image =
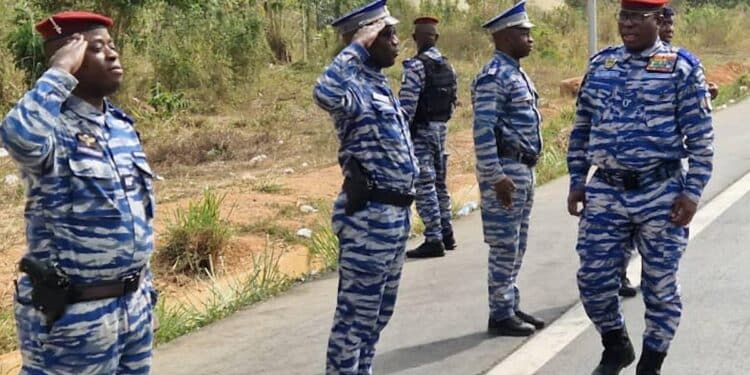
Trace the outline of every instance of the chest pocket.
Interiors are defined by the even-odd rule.
[[[401,127],[401,114],[397,112],[397,108],[387,97],[373,93],[373,99],[372,104],[374,109],[377,114],[378,120],[376,125],[378,137],[380,141],[391,144],[398,143],[402,143],[404,140]]]
[[[117,175],[108,159],[103,155],[99,157],[76,151],[68,160],[68,165],[71,171],[70,190],[71,213],[78,218],[84,220],[117,219],[121,218],[121,213],[116,204],[119,186],[117,179]]]
[[[133,152],[133,159],[138,181],[144,189],[143,194],[143,202],[146,214],[149,219],[153,218],[155,213],[155,199],[153,179],[154,179],[154,174],[148,163],[144,152]]]
[[[659,74],[659,77],[644,77],[644,81],[641,84],[642,89],[639,91],[641,95],[647,124],[650,128],[658,128],[670,127],[674,128],[674,120],[676,111],[677,93],[676,86],[668,74]]]

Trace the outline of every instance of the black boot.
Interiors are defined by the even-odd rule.
[[[515,313],[521,320],[532,325],[538,330],[542,329],[546,326],[544,321],[540,319],[530,315],[520,310],[516,310]]]
[[[447,234],[443,234],[443,240],[442,240],[445,250],[454,250],[457,246],[453,233],[449,233]]]
[[[637,294],[637,289],[632,285],[630,281],[625,274],[621,278],[621,286],[619,290],[619,295],[626,298],[635,297]]]
[[[604,349],[600,363],[591,375],[617,375],[625,368],[633,362],[635,358],[635,352],[625,329],[616,330],[608,332],[602,335],[602,341]]]
[[[426,241],[415,249],[406,252],[406,256],[409,258],[423,258],[442,257],[445,255],[444,251],[445,249],[443,243],[440,241],[432,241],[428,242]]]
[[[654,351],[650,349],[644,347],[643,351],[639,360],[636,371],[636,375],[660,375],[661,373],[660,369],[667,353]]]
[[[514,316],[501,320],[497,320],[490,318],[488,322],[488,333],[495,335],[521,337],[532,335],[535,331],[534,326],[524,322],[516,316]]]

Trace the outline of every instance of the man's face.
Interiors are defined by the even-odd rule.
[[[513,58],[520,59],[528,56],[533,48],[534,41],[531,35],[531,29],[527,28],[515,27],[507,29],[507,39],[511,52]]]
[[[394,65],[398,52],[399,40],[394,26],[386,26],[378,35],[376,39],[369,49],[372,61],[378,66],[382,68],[386,68]]]
[[[674,36],[674,17],[665,17],[660,25],[660,29],[659,33],[660,39],[667,43],[671,43]]]
[[[107,29],[100,28],[83,33],[84,37],[88,44],[83,63],[81,67],[75,75],[79,82],[79,88],[89,95],[99,97],[104,97],[114,94],[119,88],[123,79],[123,69],[120,62],[118,53],[114,43]]]
[[[628,51],[635,52],[641,52],[653,46],[657,38],[659,31],[660,24],[663,18],[660,9],[656,10],[643,10],[623,8],[618,15],[618,27],[623,43]]]

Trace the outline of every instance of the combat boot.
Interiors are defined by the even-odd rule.
[[[643,351],[639,360],[636,371],[636,375],[660,375],[661,373],[660,369],[667,353],[654,351],[645,347],[644,347]]]
[[[505,319],[499,320],[490,318],[488,322],[488,333],[493,335],[504,336],[523,337],[532,335],[535,331],[534,326],[521,320],[520,318],[515,315]]]
[[[630,281],[627,277],[626,275],[623,275],[621,279],[621,286],[619,290],[619,295],[626,298],[635,297],[637,294],[637,289],[632,285]]]
[[[545,322],[541,319],[535,317],[520,310],[516,310],[515,313],[517,317],[523,321],[532,325],[538,330],[543,329],[545,326]]]
[[[422,258],[443,257],[445,254],[445,249],[442,241],[426,241],[415,249],[406,252],[406,258]]]
[[[591,375],[617,375],[635,360],[635,353],[631,342],[625,329],[621,329],[608,332],[602,335],[602,341],[604,349],[600,363]]]
[[[453,233],[449,233],[447,234],[443,234],[443,240],[442,240],[445,250],[454,250],[457,246]]]

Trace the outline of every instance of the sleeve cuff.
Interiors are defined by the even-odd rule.
[[[66,94],[70,93],[74,90],[78,83],[78,80],[74,76],[67,72],[57,68],[53,67],[45,72],[41,78],[41,80],[45,80],[53,85],[60,91]]]
[[[363,62],[367,60],[370,56],[369,52],[363,45],[356,43],[351,43],[346,49],[352,53],[355,57],[357,57],[360,62]]]

